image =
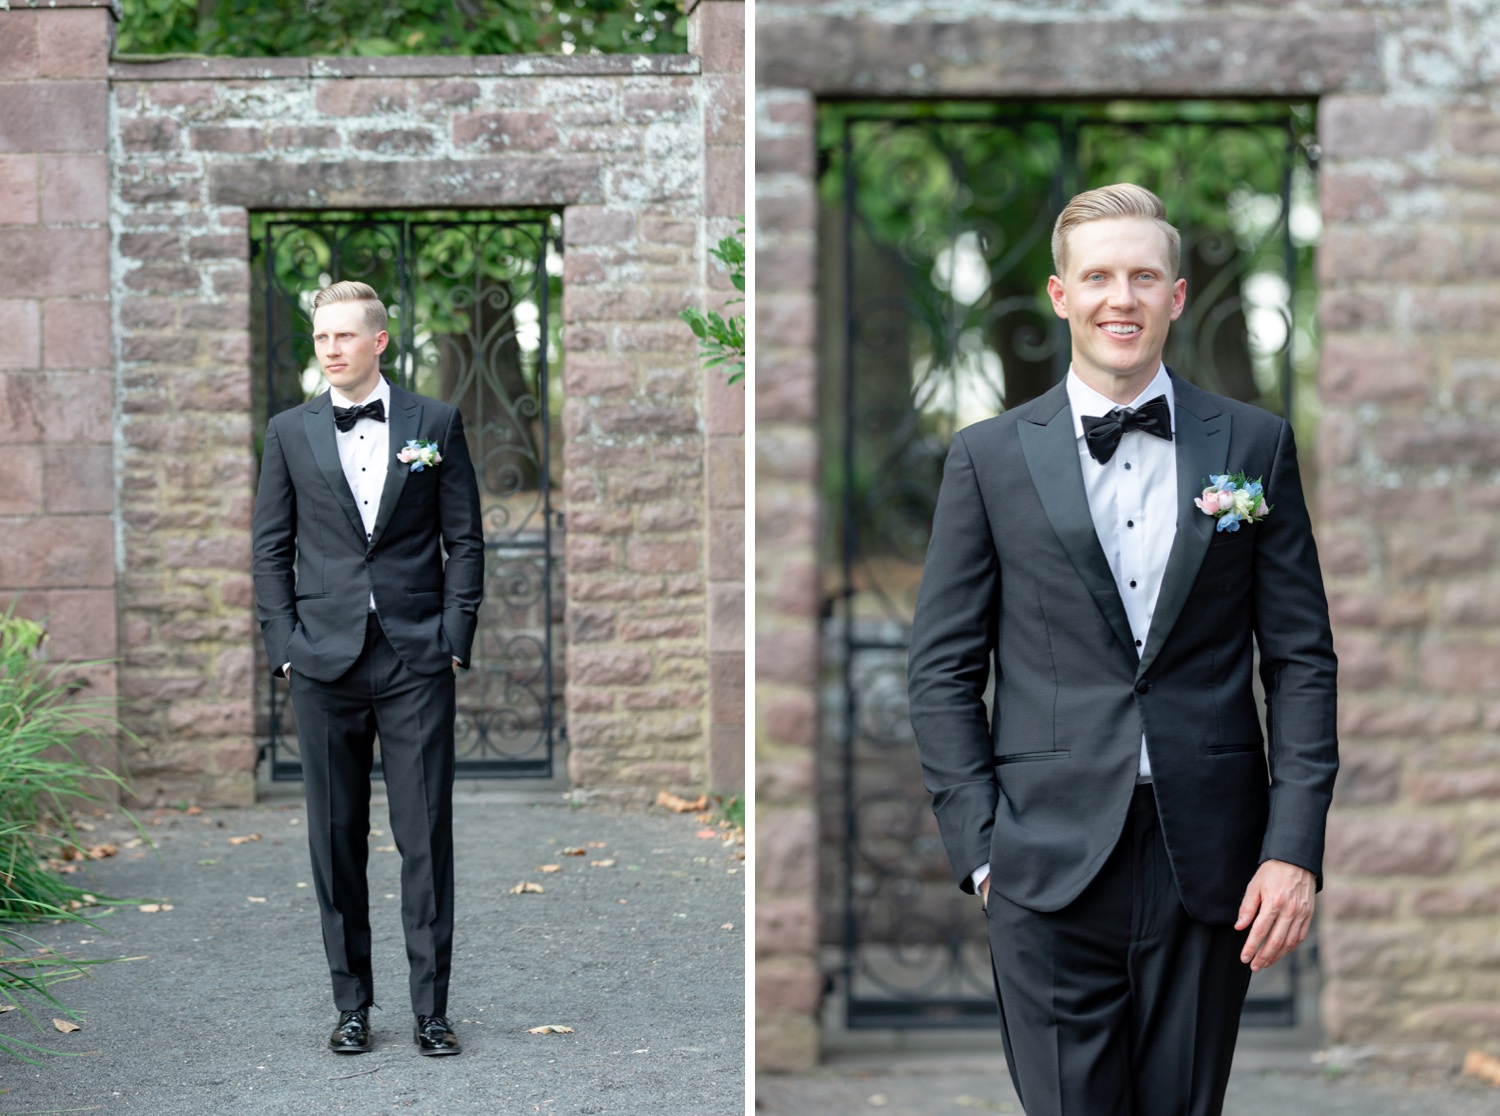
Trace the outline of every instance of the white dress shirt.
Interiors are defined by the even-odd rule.
[[[385,482],[389,459],[389,423],[362,416],[348,432],[336,429],[335,433],[341,465],[360,513],[368,541],[372,534]],[[335,407],[347,408],[381,401],[387,414],[390,410],[390,385],[384,376],[380,376],[376,387],[362,403],[353,403],[336,388],[330,387],[331,402]],[[375,605],[372,595],[371,608]]]
[[[1070,367],[1066,384],[1085,490],[1095,530],[1123,602],[1138,657],[1144,648],[1176,529],[1177,511],[1177,476],[1175,443],[1135,429],[1124,434],[1111,460],[1101,465],[1090,453],[1084,436],[1082,417],[1102,417],[1118,405],[1086,385]],[[1175,428],[1175,395],[1164,365],[1144,390],[1125,407],[1134,409],[1159,395],[1165,395]],[[1152,774],[1143,732],[1138,764],[1138,780],[1149,780]],[[976,889],[990,871],[987,863],[974,871],[972,879]]]

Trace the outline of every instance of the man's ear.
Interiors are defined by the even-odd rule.
[[[375,340],[374,349],[377,354],[384,352],[388,345],[389,341],[388,331],[382,330],[377,333]]]
[[[1047,284],[1047,291],[1051,300],[1054,311],[1058,317],[1064,319],[1068,317],[1064,287],[1062,281],[1055,275],[1049,277]]]
[[[1173,299],[1171,316],[1170,320],[1176,321],[1183,312],[1185,307],[1186,287],[1186,278],[1178,278],[1173,285]]]

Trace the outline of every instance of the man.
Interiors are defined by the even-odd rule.
[[[1027,1116],[1205,1116],[1220,1113],[1249,976],[1292,951],[1306,936],[1321,868],[1324,828],[1336,768],[1335,665],[1325,599],[1288,422],[1256,408],[1198,390],[1160,363],[1169,324],[1182,313],[1187,285],[1178,276],[1179,239],[1154,193],[1120,184],[1076,196],[1055,224],[1050,298],[1071,332],[1072,366],[1065,380],[1040,398],[957,433],[947,460],[914,623],[910,660],[910,711],[941,832],[960,886],[984,896],[1007,1062]],[[1251,686],[1252,641],[1259,651],[1269,723],[1269,769]],[[994,717],[984,702],[994,661]]]
[[[339,1018],[328,1044],[338,1054],[371,1050],[368,1010],[374,999],[366,869],[373,742],[378,733],[394,839],[402,858],[402,911],[418,1050],[425,1055],[457,1055],[461,1046],[446,1017],[453,927],[452,785],[454,774],[455,671],[469,659],[482,592],[484,558],[479,498],[460,416],[454,408],[391,385],[378,368],[388,341],[385,309],[372,287],[339,281],[314,296],[313,341],[330,392],[272,418],[267,429],[254,520],[254,574],[260,623],[270,663],[289,682],[304,772],[314,884]]]

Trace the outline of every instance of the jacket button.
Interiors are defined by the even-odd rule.
[[[1136,682],[1134,689],[1139,694],[1145,694],[1151,689],[1151,685],[1148,681],[1143,680]]]

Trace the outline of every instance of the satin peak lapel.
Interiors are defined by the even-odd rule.
[[[410,464],[397,461],[397,456],[408,440],[416,438],[420,427],[422,407],[418,397],[392,386],[390,416],[389,417],[389,443],[387,473],[377,514],[369,542],[371,548],[377,543],[394,512],[410,472]]]
[[[1178,508],[1176,533],[1170,550],[1148,635],[1136,676],[1143,676],[1159,652],[1183,610],[1214,533],[1216,519],[1201,512],[1194,504],[1208,476],[1225,472],[1231,433],[1231,415],[1219,411],[1210,395],[1175,378],[1175,432]]]
[[[362,520],[341,464],[335,434],[335,428],[330,395],[325,392],[303,415],[304,427],[316,462],[335,498],[347,515],[361,538],[365,534]]]
[[[1123,648],[1134,658],[1136,651],[1123,602],[1099,541],[1088,505],[1079,459],[1072,414],[1064,393],[1061,406],[1048,421],[1042,411],[1037,418],[1018,422],[1017,429],[1031,478],[1056,537]]]

